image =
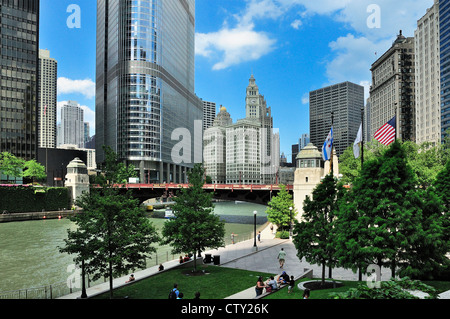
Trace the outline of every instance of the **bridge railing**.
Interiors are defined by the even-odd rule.
[[[277,191],[281,189],[279,184],[258,185],[252,184],[206,184],[202,187],[205,189],[219,189],[240,190],[238,189],[247,190],[275,190]],[[119,184],[114,186],[124,188],[131,189],[141,188],[162,189],[174,189],[189,188],[189,184],[176,183],[150,184]],[[293,190],[293,185],[285,185],[287,190],[289,191]]]

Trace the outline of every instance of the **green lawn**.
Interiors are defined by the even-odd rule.
[[[274,274],[269,274],[237,269],[225,268],[217,266],[203,266],[198,269],[204,269],[208,274],[197,276],[189,276],[185,274],[186,270],[190,270],[193,268],[168,270],[154,276],[133,283],[114,291],[114,298],[145,299],[168,299],[168,295],[174,283],[178,283],[178,288],[184,295],[184,299],[193,299],[196,291],[201,292],[201,299],[222,299],[256,285],[258,276],[262,276],[264,280]],[[109,292],[95,297],[97,299],[109,299]]]
[[[303,299],[303,290],[300,290],[297,285],[301,282],[304,281],[317,280],[321,279],[314,279],[304,278],[306,279],[297,280],[292,293],[288,293],[287,286],[265,297],[264,299]],[[331,299],[329,295],[330,293],[339,292],[343,292],[351,288],[356,288],[359,282],[351,281],[344,281],[338,280],[345,285],[335,289],[329,289],[317,290],[311,291],[309,299]]]
[[[333,289],[315,290],[310,292],[310,299],[333,299],[330,296],[331,293],[339,293],[344,292],[351,288],[356,288],[360,284],[365,282],[337,280],[345,285],[341,287]],[[304,281],[317,280],[321,280],[316,278],[312,279],[307,278],[305,279],[297,280],[294,288],[293,293],[288,293],[287,286],[280,290],[265,297],[264,299],[303,299],[303,290],[300,290],[297,286],[300,282]],[[446,281],[424,281],[424,283],[437,289],[438,293],[441,293],[445,291],[450,290],[450,282]]]

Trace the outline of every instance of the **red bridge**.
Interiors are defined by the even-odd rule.
[[[266,205],[271,199],[271,197],[276,195],[281,189],[280,185],[253,185],[231,184],[206,184],[202,187],[205,191],[214,193],[214,199],[243,201]],[[138,198],[141,203],[151,198],[176,196],[179,191],[184,188],[188,188],[190,184],[168,183],[162,184],[133,184],[117,185],[124,190],[131,190],[134,197]],[[287,191],[293,196],[293,185],[286,185]]]

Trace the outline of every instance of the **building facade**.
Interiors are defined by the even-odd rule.
[[[63,145],[75,145],[79,148],[84,148],[84,113],[83,109],[79,106],[77,102],[73,101],[68,101],[66,105],[61,108],[61,120],[59,128],[59,133],[58,146]]]
[[[212,126],[214,122],[216,114],[216,103],[207,101],[202,101],[203,105],[203,131],[204,131]]]
[[[211,177],[213,184],[226,184],[227,179],[226,174],[226,128],[233,123],[230,115],[227,111],[226,107],[221,106],[220,111],[214,121],[212,127],[205,129],[203,137],[203,158],[206,175]]]
[[[142,181],[159,182],[184,181],[187,170],[193,167],[194,163],[202,161],[202,131],[203,107],[202,102],[195,94],[194,50],[195,42],[195,0],[160,0],[118,1],[98,0],[97,5],[97,51],[96,84],[96,149],[97,163],[103,163],[105,159],[103,145],[110,146],[126,164],[132,164],[139,169],[139,176]],[[173,152],[179,143],[183,143],[185,150],[190,152],[191,156],[187,161]],[[178,140],[171,137],[179,131],[183,134]],[[195,122],[201,122],[198,129]]]
[[[57,61],[50,57],[50,51],[46,50],[39,50],[39,67],[38,90],[39,131],[38,136],[40,148],[55,148],[57,145],[56,129],[57,131]]]
[[[39,37],[39,0],[24,0],[20,1],[0,0],[0,41],[1,45],[0,58],[0,152],[8,152],[25,159],[37,159],[38,139],[38,101],[37,97],[38,83]]]
[[[416,115],[415,114],[415,60],[414,37],[404,37],[401,30],[390,49],[386,52],[372,64],[371,70],[372,74],[372,84],[370,90],[370,133],[372,137],[379,128],[395,116],[396,116],[397,138],[406,141],[411,141],[415,142]]]
[[[240,184],[270,184],[275,183],[280,164],[280,141],[279,132],[274,132],[271,110],[263,96],[259,93],[259,89],[255,82],[253,74],[246,90],[246,117],[233,123],[231,117],[224,107],[221,108],[212,127],[206,130],[204,136],[204,163],[207,175],[212,177],[213,183]]]
[[[439,1],[435,0],[434,4],[421,19],[418,20],[417,28],[415,32],[415,53],[416,69],[415,98],[416,104],[415,108],[416,112],[415,120],[416,128],[416,143],[430,142],[436,145],[440,144],[441,138],[441,118],[440,110],[441,106],[440,95],[440,39],[439,22]]]
[[[450,0],[439,0],[439,23],[440,37],[439,35],[440,43],[440,66],[441,106],[440,112],[441,120],[441,142],[443,142],[448,130],[450,129],[450,34]]]
[[[310,142],[321,150],[324,142],[330,131],[333,121],[333,129],[334,147],[339,158],[346,148],[354,143],[361,121],[361,109],[364,105],[364,87],[350,82],[344,82],[310,92]]]

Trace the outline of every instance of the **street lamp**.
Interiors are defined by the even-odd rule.
[[[254,217],[254,245],[255,249],[257,249],[256,238],[257,234],[256,236],[256,221],[257,211],[255,211],[257,210],[253,211]]]
[[[294,208],[290,207],[289,206],[290,214],[290,225],[289,229],[290,239],[292,239],[292,209]]]

